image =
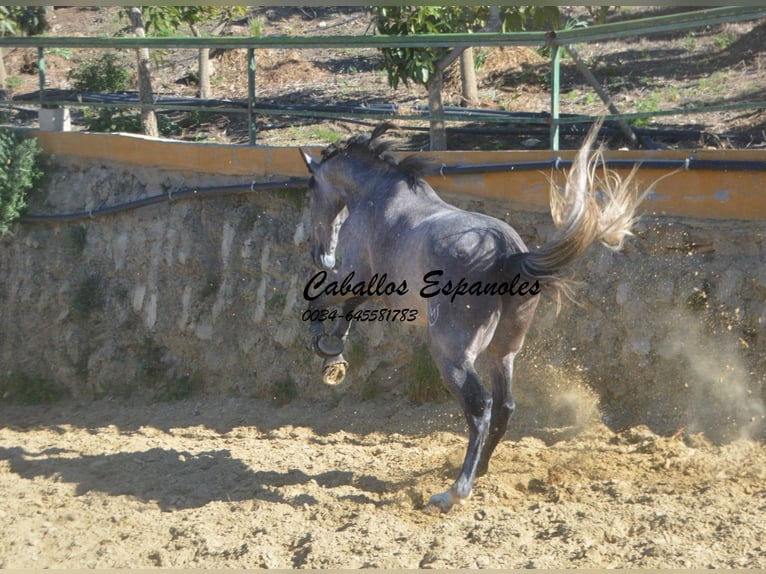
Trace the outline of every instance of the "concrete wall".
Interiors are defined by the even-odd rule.
[[[362,398],[406,391],[416,369],[424,333],[415,327],[385,324],[354,325],[347,356],[351,364],[347,381],[336,389],[321,384],[320,362],[308,349],[307,325],[301,321],[303,285],[311,274],[307,244],[308,218],[303,189],[164,203],[117,215],[65,224],[17,224],[13,236],[0,241],[0,393],[9,393],[7,373],[20,373],[53,381],[75,397],[174,396],[190,385],[200,392],[288,398],[293,390],[301,396],[332,400],[344,395]],[[615,427],[642,422],[666,433],[689,427],[722,439],[763,433],[766,365],[765,356],[766,286],[764,220],[646,215],[622,254],[595,247],[578,267],[580,306],[567,304],[557,316],[554,303],[544,300],[517,365],[516,386],[520,408],[531,409],[544,425],[550,410],[570,409],[575,425],[578,405],[589,392],[599,397],[602,416]],[[227,176],[173,168],[159,148],[142,163],[56,151],[47,187],[32,198],[31,213],[57,213],[91,209],[181,188],[248,183],[261,167],[234,162],[224,166]],[[510,222],[530,246],[540,245],[552,231],[549,214],[538,203],[448,192],[444,198],[464,208],[485,212]],[[295,159],[284,175],[299,175]],[[119,139],[119,146],[134,145],[138,138]]]

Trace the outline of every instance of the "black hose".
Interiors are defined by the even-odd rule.
[[[497,110],[454,106],[445,106],[444,112],[446,116],[462,117],[464,121],[473,121],[480,125],[483,118],[506,118],[507,122],[502,128],[457,126],[448,127],[448,132],[484,135],[547,135],[550,130],[550,113]],[[356,115],[360,118],[334,118],[339,122],[359,124],[375,124],[379,120],[360,119],[369,114],[396,114],[401,109],[397,104],[383,103],[361,105],[353,104],[333,104],[299,105],[265,102],[260,101],[256,108],[276,114],[281,111],[285,114],[300,113],[307,119],[326,119],[322,114],[330,113]],[[64,104],[68,102],[138,105],[138,94],[130,92],[106,94],[94,92],[49,88],[45,93],[49,101]],[[665,128],[632,128],[645,148],[654,149],[661,147],[650,138],[689,139],[699,139],[713,134],[698,130],[681,130]],[[247,102],[224,99],[205,99],[178,97],[157,97],[155,104],[171,106],[214,108],[237,108],[247,111]],[[558,127],[562,136],[586,135],[589,125],[585,123],[575,124],[564,123]],[[714,135],[720,139],[739,140],[747,139],[760,144],[765,139],[744,135],[726,133]],[[14,96],[14,101],[39,100],[39,91]],[[428,116],[428,106],[413,106],[408,108],[409,114]],[[404,131],[423,131],[429,129],[416,126],[399,126]],[[609,133],[615,131],[614,122],[606,122],[602,129]],[[565,113],[560,115],[561,120],[571,119],[579,116]],[[276,129],[278,125],[265,125],[260,130]],[[319,116],[310,116],[315,111]]]
[[[690,157],[686,159],[609,159],[605,161],[606,167],[614,169],[626,169],[638,165],[644,169],[655,169],[672,170],[681,168],[689,170],[728,171],[766,171],[766,161],[728,160],[709,160]],[[435,170],[441,175],[466,175],[470,174],[561,169],[569,169],[572,165],[573,161],[557,158],[552,160],[533,161],[527,162],[443,166]]]
[[[211,187],[207,188],[189,188],[142,198],[124,203],[92,210],[62,214],[37,215],[29,214],[22,215],[18,220],[24,223],[63,223],[95,218],[136,209],[150,205],[177,200],[196,198],[204,198],[262,191],[271,191],[304,187],[307,185],[308,179],[273,182],[254,182],[250,184]]]
[[[23,215],[18,220],[24,223],[63,223],[95,218],[169,201],[196,198],[204,198],[261,191],[271,191],[307,187],[309,178],[268,182],[255,182],[244,184],[203,188],[189,188],[151,196],[116,205],[85,211],[62,214],[38,215]],[[671,170],[682,168],[686,170],[729,171],[766,171],[766,161],[726,160],[709,160],[690,157],[686,159],[609,159],[605,161],[606,167],[617,169],[631,168],[636,165],[644,169],[654,169]],[[523,162],[442,166],[434,168],[430,175],[455,176],[486,173],[494,173],[567,169],[572,165],[573,161],[555,158],[550,160]]]

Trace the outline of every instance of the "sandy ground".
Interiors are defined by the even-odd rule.
[[[43,407],[1,406],[0,415],[0,567],[236,567],[240,568],[417,567],[521,568],[526,567],[766,567],[766,449],[762,442],[738,441],[715,446],[700,435],[659,436],[640,426],[614,432],[595,419],[580,429],[540,427],[522,416],[499,448],[488,476],[478,482],[470,502],[447,515],[431,516],[420,509],[431,494],[449,486],[462,459],[465,444],[463,420],[449,401],[416,406],[403,399],[325,403],[295,402],[280,408],[267,400],[205,397],[172,403],[65,402]]]

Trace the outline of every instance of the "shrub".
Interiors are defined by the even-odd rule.
[[[117,54],[105,52],[102,56],[85,61],[78,67],[70,71],[67,76],[76,90],[108,93],[123,92],[130,89],[132,75],[130,69],[119,63]],[[87,131],[100,132],[120,132],[141,133],[140,117],[136,114],[120,109],[97,107],[93,109],[86,109],[84,113]]]
[[[87,108],[84,113],[86,129],[93,132],[117,132],[138,133],[142,133],[141,122],[139,114],[108,108],[103,108],[99,107],[92,110]]]
[[[427,345],[423,343],[415,353],[413,360],[408,369],[407,396],[413,403],[420,404],[427,402],[440,400],[446,396],[446,390],[441,381],[441,375],[433,362],[429,351]]]
[[[62,389],[53,382],[47,379],[34,377],[24,373],[9,373],[5,378],[4,384],[0,383],[0,387],[6,387],[5,394],[17,403],[28,405],[42,404],[57,401],[62,397],[63,393]]]
[[[280,406],[286,405],[299,397],[299,391],[297,385],[293,379],[288,376],[288,377],[274,381],[271,388],[273,396],[273,400]]]
[[[106,53],[101,56],[85,61],[78,67],[70,71],[67,76],[76,90],[106,93],[124,92],[131,89],[133,73],[130,68],[120,64],[118,56],[113,53]],[[124,109],[97,106],[92,108],[86,108],[84,112],[86,130],[96,132],[115,132],[142,133],[140,113]],[[160,133],[166,136],[180,133],[180,128],[176,123],[160,115],[158,119]]]
[[[73,88],[82,91],[105,92],[109,93],[127,91],[131,85],[131,71],[126,67],[120,64],[116,54],[107,53],[97,58],[87,60],[78,67],[69,71],[67,78],[73,82]]]
[[[35,139],[23,137],[16,132],[5,129],[0,129],[0,237],[10,233],[10,224],[25,210],[27,194],[40,180],[43,174],[39,164],[40,149]]]

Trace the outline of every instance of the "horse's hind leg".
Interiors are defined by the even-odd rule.
[[[513,365],[516,353],[512,353],[503,357],[490,357],[491,363],[491,372],[493,391],[492,413],[488,436],[483,448],[477,471],[477,476],[482,476],[487,473],[490,459],[496,447],[506,432],[508,425],[516,407],[512,394],[512,385]]]
[[[516,406],[512,394],[512,381],[514,362],[523,345],[528,328],[532,321],[539,299],[535,297],[527,300],[510,299],[510,304],[504,305],[504,310],[493,336],[493,340],[487,348],[487,357],[490,363],[493,401],[490,428],[487,440],[484,445],[478,468],[477,475],[482,476],[488,471],[489,461],[495,449],[505,433]]]
[[[480,458],[489,430],[492,405],[492,399],[482,385],[473,364],[473,360],[465,357],[459,362],[454,362],[447,358],[434,353],[432,348],[432,354],[445,382],[461,404],[468,424],[469,438],[464,462],[459,476],[450,489],[442,493],[431,496],[426,510],[433,508],[446,513],[457,503],[462,504],[471,494]]]

